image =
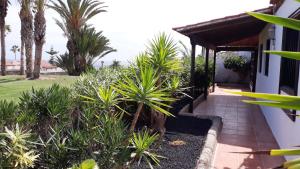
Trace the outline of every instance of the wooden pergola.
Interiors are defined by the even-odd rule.
[[[206,84],[204,90],[204,96],[206,100],[208,93],[208,73],[209,51],[212,50],[214,51],[213,62],[214,67],[213,74],[213,92],[215,89],[215,76],[216,58],[217,52],[224,51],[251,51],[255,63],[257,59],[258,48],[259,44],[259,33],[263,30],[266,25],[266,23],[251,16],[246,13],[242,13],[242,14],[230,16],[209,21],[180,27],[173,28],[173,30],[188,37],[189,37],[192,48],[191,57],[191,72],[190,86],[195,86],[195,61],[196,45],[200,45],[206,49],[205,60],[205,78]],[[253,11],[268,14],[273,14],[273,7],[269,7],[267,8],[261,9]],[[189,111],[193,113],[193,100],[191,99],[190,107]],[[255,77],[253,80],[253,85],[252,89],[256,90],[255,89]],[[191,95],[194,96],[194,88],[192,87],[191,90]],[[255,76],[256,74],[256,67],[255,69]]]

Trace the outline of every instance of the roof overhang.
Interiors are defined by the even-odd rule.
[[[258,46],[258,35],[266,25],[266,23],[251,16],[246,13],[235,15],[204,22],[199,23],[180,27],[172,28],[176,31],[190,38],[192,43],[206,47],[213,48],[220,46]],[[273,14],[273,7],[267,7],[269,8],[260,9],[253,12],[258,12],[268,14]]]

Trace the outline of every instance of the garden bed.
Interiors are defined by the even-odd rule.
[[[168,118],[166,123],[166,127],[167,131],[162,141],[157,146],[153,147],[153,151],[157,154],[165,157],[165,159],[161,159],[160,166],[156,166],[155,168],[166,169],[186,169],[195,168],[198,159],[202,151],[203,146],[205,142],[207,133],[211,126],[213,122],[209,119],[203,119],[190,116],[178,116],[175,118]],[[143,163],[139,166],[135,166],[134,169],[143,169],[150,168],[145,164],[147,163]]]

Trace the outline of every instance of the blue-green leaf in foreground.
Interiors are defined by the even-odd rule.
[[[244,96],[254,98],[267,100],[281,102],[288,102],[286,101],[293,102],[300,102],[300,97],[296,96],[292,96],[282,95],[274,94],[260,93],[244,92],[239,92],[235,91],[225,90],[225,92],[235,94]]]
[[[291,59],[300,60],[300,52],[296,52],[284,51],[265,51],[265,53],[274,54],[272,55],[277,55],[287,58]]]
[[[300,30],[300,21],[295,19],[289,18],[285,18],[277,16],[266,14],[259,13],[255,12],[248,12],[248,14],[259,19],[270,23],[279,25],[292,29],[296,30]]]
[[[244,100],[242,101],[246,103],[258,105],[265,106],[280,108],[285,109],[300,110],[300,103],[299,101],[295,102],[282,102],[266,101],[256,101],[248,100]]]

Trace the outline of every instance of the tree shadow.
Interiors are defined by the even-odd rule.
[[[0,84],[3,83],[8,83],[13,82],[20,81],[23,79],[0,79]]]

